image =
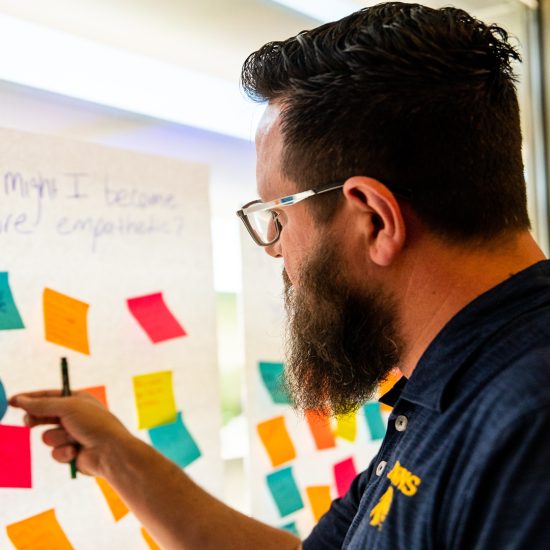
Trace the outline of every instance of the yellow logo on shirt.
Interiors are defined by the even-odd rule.
[[[394,495],[394,491],[392,485],[403,494],[406,496],[414,496],[416,493],[421,482],[421,479],[405,468],[397,461],[392,470],[388,473],[387,477],[390,481],[391,485],[381,497],[378,502],[373,508],[370,513],[370,525],[381,528],[390,510]]]

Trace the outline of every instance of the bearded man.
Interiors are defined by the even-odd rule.
[[[548,544],[547,517],[550,501],[547,471],[550,460],[550,266],[529,232],[518,107],[512,63],[520,59],[503,29],[480,22],[462,11],[391,2],[373,7],[281,42],[270,42],[246,59],[242,84],[251,97],[268,103],[257,133],[259,199],[247,204],[238,213],[255,241],[272,256],[284,258],[289,331],[287,380],[297,407],[339,413],[357,408],[395,366],[404,376],[381,400],[393,406],[385,439],[370,467],[356,478],[345,497],[336,500],[302,546],[306,548],[446,549],[543,548]],[[26,410],[28,425],[60,422],[43,435],[58,462],[76,461],[81,472],[106,478],[151,533],[165,548],[294,548],[300,540],[232,510],[200,489],[178,468],[132,435],[111,415],[85,395],[59,399],[55,391],[16,395],[10,403]]]

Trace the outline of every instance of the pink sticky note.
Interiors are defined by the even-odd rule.
[[[337,491],[339,498],[343,497],[346,493],[357,474],[353,458],[351,457],[334,465],[334,475],[336,483]]]
[[[27,427],[0,425],[0,487],[23,488],[32,488],[31,467],[30,429]]]
[[[175,338],[188,335],[184,329],[165,304],[161,291],[153,294],[129,299],[127,300],[128,306],[132,314],[147,334],[154,344],[156,343]]]

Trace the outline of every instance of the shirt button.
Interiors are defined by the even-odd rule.
[[[395,427],[397,431],[402,432],[406,430],[407,429],[408,421],[407,417],[403,415],[400,415],[396,417],[395,422]]]
[[[376,474],[377,476],[381,476],[384,471],[385,467],[386,467],[387,463],[386,461],[381,461],[377,466],[376,470]]]

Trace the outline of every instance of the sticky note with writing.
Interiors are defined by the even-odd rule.
[[[315,411],[308,410],[310,411],[306,411],[306,418],[308,423],[317,448],[320,450],[335,447],[335,442],[330,423],[330,418]]]
[[[262,422],[257,425],[257,430],[271,461],[272,465],[275,467],[295,458],[296,452],[287,430],[284,417],[280,416]]]
[[[376,440],[383,439],[386,431],[386,427],[381,415],[379,403],[375,402],[371,402],[373,403],[368,403],[363,407],[367,423],[372,440]]]
[[[0,425],[0,487],[23,488],[32,488],[31,461],[30,429],[26,427],[4,425]]]
[[[176,421],[172,423],[156,427],[149,430],[149,436],[154,447],[168,458],[183,468],[189,465],[201,456],[201,452],[197,444],[185,425],[182,418],[182,413],[178,411]]]
[[[271,473],[266,476],[267,483],[281,517],[288,515],[301,509],[304,507],[303,501],[301,496],[293,474],[292,468],[290,466]]]
[[[179,337],[186,336],[186,332],[175,317],[168,308],[164,301],[163,294],[160,292],[149,295],[128,299],[127,303],[130,311],[154,344],[156,343]]]
[[[288,394],[284,386],[284,367],[283,363],[273,362],[262,362],[264,361],[258,363],[259,367],[260,375],[274,403],[281,404],[290,404],[291,402]]]
[[[7,410],[8,405],[8,401],[4,386],[1,379],[0,380],[0,420],[3,418]]]
[[[96,477],[95,480],[101,490],[115,520],[118,521],[128,513],[129,511],[127,507],[120,497],[111,486],[104,478]]]
[[[334,471],[334,475],[338,496],[343,498],[357,474],[354,462],[353,457],[348,458],[335,464],[333,469]]]
[[[142,527],[141,529],[141,533],[143,537],[150,549],[151,550],[161,550],[160,546],[156,543],[149,533]]]
[[[306,487],[306,491],[311,507],[312,512],[316,522],[327,512],[331,505],[330,486],[326,486],[314,486]]]
[[[336,419],[337,424],[336,425],[335,435],[351,442],[355,441],[357,432],[356,411],[343,415],[338,415]]]
[[[15,303],[9,283],[7,272],[0,272],[0,330],[8,330],[25,328],[19,312]]]
[[[51,549],[60,550],[73,550],[73,547],[66,536],[56,517],[54,508],[47,511],[18,522],[7,526],[6,529],[8,536],[17,550]]]
[[[66,347],[85,354],[90,354],[88,338],[87,317],[89,305],[76,299],[47,288],[43,291],[43,302],[45,329],[45,337],[47,341]]]
[[[105,406],[106,409],[108,406],[106,394],[106,390],[105,386],[96,386],[90,387],[78,390],[92,395]]]
[[[160,425],[174,422],[177,417],[177,413],[172,384],[172,371],[161,371],[144,375],[134,376],[133,381],[134,391],[139,421],[138,425],[140,429],[149,429]]]

